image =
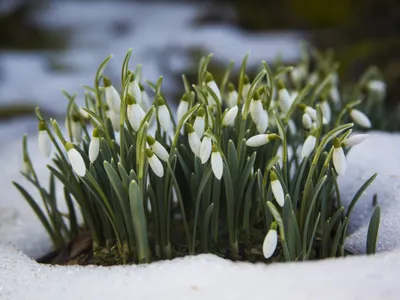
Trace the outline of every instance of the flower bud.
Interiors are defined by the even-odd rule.
[[[333,142],[334,146],[333,153],[333,164],[336,171],[339,175],[343,175],[345,173],[347,165],[346,158],[342,147],[340,142],[336,137]]]
[[[164,174],[164,169],[161,162],[156,155],[154,155],[153,151],[150,149],[145,148],[145,153],[147,157],[149,165],[153,171],[155,175],[161,178]]]
[[[69,142],[65,143],[65,147],[67,151],[67,155],[70,163],[73,170],[77,175],[81,177],[85,176],[86,172],[86,168],[85,163],[80,153],[75,149],[73,144]]]
[[[367,116],[363,113],[360,111],[356,109],[351,109],[350,111],[350,115],[354,122],[359,125],[366,128],[370,128],[371,126],[371,122]]]
[[[275,172],[272,171],[270,175],[271,185],[271,189],[276,201],[280,207],[283,207],[284,205],[285,198],[282,186]]]
[[[146,140],[148,144],[151,148],[154,153],[162,160],[166,162],[168,162],[169,158],[169,154],[167,150],[156,140],[152,137],[153,136],[148,135]]]
[[[97,158],[99,153],[100,147],[100,142],[99,133],[97,128],[93,129],[92,138],[89,145],[89,149],[88,151],[90,163],[91,162],[93,163]]]
[[[114,87],[112,84],[111,80],[104,76],[103,78],[104,84],[105,95],[106,101],[111,110],[112,110],[117,114],[121,113],[120,112],[120,105],[121,101],[120,96],[118,92]]]
[[[229,126],[233,125],[238,112],[238,108],[237,105],[235,105],[227,111],[223,119],[222,124],[225,126]]]
[[[46,130],[46,127],[44,121],[40,121],[38,127],[39,130],[38,135],[38,143],[39,149],[41,152],[45,157],[49,157],[50,156],[51,148],[51,142],[48,134]]]
[[[215,145],[212,146],[211,163],[212,170],[213,172],[215,177],[219,180],[222,178],[223,172],[223,163],[221,155],[218,149]]]
[[[266,259],[268,259],[272,256],[276,249],[278,241],[277,229],[277,225],[274,221],[271,225],[270,229],[267,234],[264,240],[262,250],[263,248],[263,254]]]

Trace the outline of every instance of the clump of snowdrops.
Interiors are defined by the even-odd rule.
[[[102,73],[111,56],[104,60],[97,71],[93,87],[85,87],[85,106],[78,107],[73,96],[65,93],[68,99],[65,135],[55,119],[46,120],[37,108],[39,148],[46,157],[52,155],[49,189],[40,184],[27,149],[25,136],[23,141],[24,177],[38,189],[43,202],[41,207],[19,183],[13,183],[32,207],[50,236],[56,249],[63,248],[83,231],[91,233],[93,257],[113,263],[148,262],[190,254],[210,252],[233,259],[288,261],[315,259],[345,255],[344,242],[352,209],[363,192],[376,176],[369,178],[356,194],[346,211],[342,205],[337,177],[346,172],[346,152],[366,138],[366,134],[352,134],[354,128],[368,128],[372,125],[368,117],[356,107],[363,99],[343,98],[335,68],[310,67],[306,60],[293,67],[282,67],[272,72],[264,60],[256,77],[250,79],[246,74],[247,55],[241,64],[238,83],[229,82],[232,63],[228,68],[221,82],[217,83],[207,69],[211,56],[201,58],[197,83],[191,83],[183,76],[182,96],[176,109],[164,98],[161,76],[156,83],[141,81],[141,66],[130,72],[131,49],[123,62],[120,87],[115,85]],[[379,221],[379,206],[372,218],[367,244],[368,253],[374,252]],[[60,211],[56,197],[56,179],[62,184],[67,211]],[[77,222],[79,214],[84,221]]]

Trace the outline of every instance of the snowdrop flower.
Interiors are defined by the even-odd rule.
[[[333,103],[336,105],[340,104],[340,94],[338,89],[337,86],[333,85],[330,89],[330,97]]]
[[[320,104],[320,105],[322,112],[324,118],[325,118],[327,123],[329,123],[331,119],[331,110],[328,101],[324,100],[322,100]]]
[[[313,108],[302,103],[298,105],[304,112],[310,116],[312,120],[316,122],[317,120],[317,111]],[[327,124],[328,123],[326,118],[323,115],[323,124]]]
[[[89,114],[88,112],[83,109],[83,107],[80,107],[79,109],[79,113],[84,119],[88,119],[90,115]]]
[[[233,106],[237,105],[238,96],[238,92],[235,89],[234,85],[230,82],[228,84],[228,96],[226,102],[227,107],[230,108],[235,107]]]
[[[371,123],[369,119],[365,114],[360,111],[356,109],[351,109],[350,111],[350,115],[354,122],[359,125],[366,128],[370,128],[371,127]]]
[[[248,93],[249,93],[250,87],[251,86],[250,83],[249,77],[246,75],[245,74],[244,78],[242,90],[242,96],[244,100],[245,101],[246,101]]]
[[[316,143],[316,138],[314,134],[316,133],[312,132],[310,134],[305,141],[302,148],[301,154],[301,158],[302,160],[305,158],[309,157],[313,150],[314,150]]]
[[[193,124],[194,129],[197,135],[197,136],[201,138],[203,136],[205,128],[205,109],[202,107],[201,106],[198,110],[197,115]]]
[[[134,131],[138,131],[141,123],[145,115],[145,113],[141,106],[140,106],[132,96],[128,94],[127,97],[127,117],[130,124],[134,130]]]
[[[65,147],[67,151],[68,158],[73,170],[77,175],[81,177],[85,176],[86,172],[86,168],[85,163],[80,153],[75,149],[73,144],[69,142],[65,143]]]
[[[272,256],[276,249],[278,241],[277,229],[277,225],[274,221],[271,225],[270,229],[267,234],[264,240],[262,250],[263,248],[263,254],[266,259],[268,259]]]
[[[250,147],[258,147],[266,144],[270,142],[271,141],[278,139],[280,137],[276,134],[259,134],[250,138],[246,141],[246,145]]]
[[[317,128],[317,123],[316,122],[312,122],[310,130],[316,130]]]
[[[212,147],[211,162],[212,171],[213,171],[215,177],[219,180],[222,178],[223,172],[223,163],[221,155],[216,145],[213,145]]]
[[[292,104],[293,100],[288,91],[284,86],[284,85],[282,81],[278,81],[278,87],[279,103],[281,110],[285,113],[287,113],[289,110]]]
[[[216,83],[213,78],[212,74],[208,72],[207,71],[206,78],[206,83],[208,87],[210,87],[213,92],[214,92],[218,99],[221,104],[221,94],[219,89]],[[213,99],[215,104],[216,104],[214,99]],[[211,94],[210,96],[212,97]]]
[[[367,84],[367,88],[371,91],[376,93],[384,97],[386,93],[386,85],[383,81],[379,80],[370,80]]]
[[[120,105],[121,101],[120,96],[118,92],[114,87],[110,79],[104,76],[103,78],[104,84],[105,95],[106,101],[111,110],[112,110],[117,114],[121,113],[120,112]]]
[[[291,77],[293,82],[299,85],[304,78],[306,74],[306,69],[305,65],[301,64],[296,67],[293,68],[290,73]]]
[[[304,127],[304,128],[309,130],[311,128],[312,124],[312,120],[309,114],[305,113],[304,113],[302,117],[302,123]]]
[[[165,101],[160,95],[157,100],[158,110],[157,114],[158,118],[159,121],[162,128],[165,132],[169,132],[172,131],[172,123],[170,114],[165,102]]]
[[[80,118],[78,115],[74,115],[71,119],[72,119],[71,125],[70,123],[72,135],[77,142],[80,143],[82,139],[83,128],[80,122]]]
[[[270,175],[271,186],[272,192],[276,200],[276,201],[280,207],[283,207],[284,205],[285,198],[282,186],[275,172],[272,171]]]
[[[145,151],[145,153],[147,157],[149,165],[153,171],[155,175],[161,178],[164,174],[164,169],[161,162],[151,149],[146,148]]]
[[[31,172],[31,169],[27,158],[24,158],[22,165],[21,170],[22,173],[28,176],[30,176]]]
[[[186,126],[186,130],[188,134],[188,137],[189,145],[192,151],[195,155],[195,156],[200,157],[200,152],[201,142],[199,137],[191,124],[187,124]]]
[[[114,131],[119,132],[120,128],[120,115],[115,112],[115,111],[111,109],[109,112],[108,117],[110,118]]]
[[[297,131],[297,129],[295,123],[292,119],[289,119],[287,125],[288,123],[288,127],[292,135],[296,135]]]
[[[97,128],[95,128],[92,133],[92,138],[89,145],[89,151],[88,149],[89,159],[92,164],[97,158],[99,153],[100,147],[100,143],[99,132]]]
[[[368,137],[368,134],[354,134],[356,135],[352,135],[343,141],[343,144],[347,146],[354,146],[361,143],[362,142]]]
[[[130,71],[129,70],[129,75],[131,75],[127,90],[128,94],[132,96],[137,102],[137,103],[141,103],[141,90],[139,86],[139,84],[135,79],[135,78],[134,74]]]
[[[257,90],[254,94],[250,104],[250,112],[252,119],[255,124],[257,124],[260,122],[262,115],[263,107],[262,102],[259,94]]]
[[[151,148],[154,153],[162,160],[166,162],[168,162],[169,158],[169,154],[167,150],[156,140],[152,137],[153,136],[148,135],[146,140],[148,144]]]
[[[201,160],[202,164],[205,164],[208,160],[211,154],[212,149],[212,145],[211,138],[206,135],[202,139],[199,152],[199,156]]]
[[[38,133],[38,144],[40,152],[46,157],[48,157],[50,156],[51,148],[51,143],[50,139],[46,130],[46,127],[44,121],[40,121],[38,125],[39,132]]]
[[[238,107],[239,106],[235,105],[226,112],[223,118],[222,122],[223,126],[229,126],[233,125],[238,112]]]
[[[139,103],[144,110],[147,111],[149,110],[151,106],[149,98],[147,93],[143,86],[139,82],[139,86],[141,91],[141,96],[140,100],[141,100]]]
[[[263,109],[261,115],[261,117],[258,124],[256,124],[256,126],[258,133],[262,134],[263,132],[264,134],[267,129],[269,124],[269,118],[268,113],[267,111]]]
[[[188,96],[186,92],[182,97],[178,107],[177,110],[177,119],[178,123],[180,122],[183,117],[188,111],[189,106],[188,99],[189,101]]]
[[[338,175],[342,175],[345,173],[347,165],[346,158],[342,147],[340,142],[336,137],[333,142],[334,146],[333,153],[333,164],[335,169],[338,174]]]

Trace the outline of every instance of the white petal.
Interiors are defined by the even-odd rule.
[[[29,164],[25,161],[22,163],[21,172],[27,175],[30,175],[31,172]]]
[[[90,142],[89,147],[88,153],[89,155],[89,161],[93,163],[97,158],[99,153],[100,147],[100,139],[97,137],[93,137]]]
[[[250,88],[250,84],[248,83],[244,85],[243,86],[242,90],[242,94],[244,101],[246,101],[248,93],[249,93]]]
[[[371,127],[371,123],[369,119],[365,114],[360,111],[356,109],[352,109],[350,113],[351,116],[354,122],[361,126],[366,128],[370,128]]]
[[[228,111],[225,115],[222,122],[224,126],[229,126],[233,125],[238,112],[238,108],[236,104],[235,106],[228,110]]]
[[[212,152],[211,157],[211,164],[212,170],[216,178],[219,180],[222,178],[223,172],[223,162],[220,154],[217,150],[217,152]]]
[[[340,103],[340,94],[338,88],[336,86],[332,86],[330,90],[330,97],[333,103],[336,105]]]
[[[86,171],[86,167],[83,159],[79,152],[75,149],[73,148],[68,151],[67,154],[73,170],[77,175],[81,177],[85,176]]]
[[[379,80],[370,80],[367,85],[370,90],[380,94],[385,95],[386,93],[386,85],[383,81]]]
[[[337,147],[339,148],[334,148],[333,153],[333,164],[337,173],[340,175],[342,175],[345,173],[347,165],[346,158],[342,147]]]
[[[171,132],[172,130],[172,123],[171,119],[170,114],[166,105],[162,105],[158,107],[158,117],[160,124],[162,128],[165,132]]]
[[[51,144],[50,139],[48,135],[46,130],[40,130],[38,134],[38,141],[39,149],[41,152],[45,157],[49,157],[50,156],[51,148]]]
[[[352,135],[345,140],[344,143],[345,145],[350,146],[354,146],[361,143],[362,142],[368,137],[368,134],[355,134],[357,135]]]
[[[192,151],[195,155],[195,156],[199,157],[199,155],[201,143],[199,136],[194,132],[193,132],[188,135],[189,144]]]
[[[161,162],[156,155],[153,154],[151,157],[148,157],[148,162],[151,168],[155,174],[156,175],[159,177],[163,177],[164,173],[164,170]]]
[[[279,180],[275,180],[271,181],[271,186],[272,192],[279,206],[283,207],[284,205],[284,194],[282,186]]]
[[[301,159],[303,159],[307,157],[311,154],[315,147],[316,142],[316,138],[312,135],[309,135],[303,145],[301,153]]]
[[[200,117],[198,115],[195,119],[193,126],[194,130],[198,137],[202,137],[204,133],[205,126],[205,122],[204,117]]]
[[[284,113],[287,113],[289,110],[292,103],[292,98],[286,88],[282,88],[284,89],[280,89],[278,93],[279,95],[279,102],[281,109]]]
[[[90,116],[88,112],[87,112],[81,107],[80,106],[79,112],[82,117],[86,119],[90,117],[88,116]]]
[[[304,115],[303,113],[302,120],[303,125],[306,129],[310,129],[312,124],[312,120],[309,114],[305,113]]]
[[[273,229],[270,229],[267,234],[264,240],[263,245],[263,254],[266,259],[270,258],[273,254],[274,253],[277,246],[278,238],[277,231]]]
[[[211,81],[206,84],[213,90],[213,91],[216,95],[219,101],[221,102],[221,94],[219,89],[215,81]],[[213,98],[213,100],[215,104],[215,100]]]
[[[258,147],[266,144],[269,142],[268,135],[269,134],[259,134],[250,138],[246,141],[246,145],[250,147]]]
[[[156,140],[152,146],[151,144],[151,147],[154,153],[162,160],[166,162],[169,160],[169,154],[167,150]]]
[[[228,108],[232,108],[233,106],[237,105],[238,94],[236,90],[229,92],[228,97],[226,103],[226,104]]]
[[[140,104],[142,108],[146,111],[148,111],[151,105],[149,99],[147,92],[144,90],[142,90],[141,93],[141,99]]]
[[[132,105],[128,105],[127,110],[127,116],[130,124],[135,131],[139,131],[138,130],[143,119],[145,115],[145,113],[143,109],[136,103]]]
[[[259,123],[262,116],[263,108],[261,100],[260,99],[258,100],[251,100],[250,106],[250,110],[251,116],[255,124],[257,124]]]
[[[328,102],[326,101],[322,101],[321,104],[320,104],[324,119],[325,118],[327,122],[328,123],[329,123],[331,119],[331,110]]]
[[[128,86],[128,93],[134,98],[137,103],[141,103],[142,99],[141,99],[142,94],[139,85],[135,79],[134,81],[130,82]]]
[[[177,118],[178,124],[180,121],[187,112],[188,111],[188,107],[189,105],[187,101],[181,101],[179,104],[177,111]]]
[[[263,134],[267,130],[269,123],[268,124],[269,120],[268,112],[265,110],[263,110],[261,116],[261,117],[258,124],[256,124],[257,129],[258,133]]]
[[[120,113],[120,102],[121,104],[120,96],[117,90],[116,90],[112,85],[105,88],[105,93],[106,101],[111,110],[118,114]]]
[[[210,156],[212,149],[212,147],[211,138],[205,136],[202,141],[200,147],[199,157],[200,157],[202,164],[206,163],[208,160]]]
[[[288,124],[289,129],[292,135],[296,135],[297,131],[296,125],[295,124],[293,120],[291,119],[289,119]]]
[[[120,115],[115,112],[112,110],[110,110],[109,113],[109,117],[111,121],[114,131],[118,132],[120,129]]]
[[[311,107],[307,106],[305,109],[305,113],[306,113],[311,117],[313,121],[317,121],[317,113],[315,109]]]

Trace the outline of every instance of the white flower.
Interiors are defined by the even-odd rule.
[[[144,110],[147,111],[149,110],[151,106],[149,98],[147,93],[143,86],[140,83],[139,86],[141,90],[141,99],[140,103],[139,103]]]
[[[104,85],[105,95],[106,101],[111,110],[118,114],[120,113],[120,105],[121,101],[120,96],[117,90],[112,85],[111,81],[106,77],[104,77]]]
[[[256,126],[258,133],[265,133],[266,129],[267,130],[269,123],[269,118],[268,113],[267,111],[263,109],[262,112],[261,117],[257,125]]]
[[[303,104],[301,104],[300,107],[302,107],[305,113],[306,113],[310,116],[312,120],[316,122],[317,120],[317,111],[313,108],[309,106],[307,106]],[[328,123],[327,119],[323,116],[323,124],[327,124]]]
[[[93,129],[92,138],[89,145],[89,149],[88,151],[90,163],[91,162],[93,163],[97,158],[99,153],[100,147],[100,142],[99,133],[97,128]]]
[[[370,128],[371,127],[371,123],[369,119],[365,114],[360,111],[356,109],[351,109],[350,114],[350,115],[354,122],[361,126],[366,128]]]
[[[312,124],[312,120],[309,114],[305,113],[304,113],[302,117],[302,121],[304,128],[309,129],[311,128]]]
[[[85,163],[81,155],[74,147],[72,143],[67,142],[65,145],[67,152],[68,158],[73,170],[77,175],[81,177],[85,176],[86,172],[86,168]]]
[[[306,74],[306,69],[304,65],[302,64],[295,67],[292,69],[290,74],[292,78],[293,82],[294,82],[298,84],[303,80]]]
[[[182,98],[177,109],[177,119],[178,123],[180,122],[183,117],[188,111],[189,106],[188,99],[188,95],[185,93]]]
[[[384,97],[386,93],[386,85],[383,81],[379,80],[370,80],[367,85],[367,86],[369,90],[378,94]]]
[[[219,89],[211,74],[212,73],[207,73],[206,76],[206,82],[207,86],[211,88],[211,90],[215,93],[220,103],[221,101],[221,94]]]
[[[42,154],[46,157],[48,157],[50,156],[51,148],[51,142],[47,132],[45,129],[45,125],[44,121],[40,121],[39,123],[38,142],[39,149]]]
[[[326,123],[329,123],[331,119],[331,110],[328,101],[324,100],[322,101],[321,101],[320,105],[323,116],[326,120]]]
[[[143,119],[145,115],[145,113],[141,106],[138,104],[132,96],[128,96],[127,101],[127,117],[130,124],[134,130],[134,131],[138,131],[138,130]]]
[[[134,98],[137,103],[141,103],[142,94],[138,83],[135,79],[134,81],[134,77],[132,75],[131,80],[133,81],[129,82],[127,92]]]
[[[28,161],[24,159],[23,164],[22,162],[21,172],[24,174],[29,176],[31,172],[31,171]]]
[[[120,115],[115,112],[116,111],[110,110],[108,115],[111,121],[114,131],[119,132],[120,128]]]
[[[246,145],[250,147],[258,147],[266,144],[269,142],[278,138],[278,135],[276,134],[259,134],[250,138],[246,141]]]
[[[288,91],[283,85],[283,83],[279,81],[278,84],[279,89],[278,93],[279,97],[279,103],[281,110],[285,113],[287,113],[289,110],[292,104],[293,100]]]
[[[162,104],[159,104],[158,109],[158,119],[162,128],[165,132],[171,132],[172,130],[173,125],[172,123],[170,113],[164,101]]]
[[[340,104],[340,94],[338,89],[337,86],[332,86],[330,90],[330,97],[333,103],[336,105]]]
[[[148,162],[151,168],[155,174],[156,175],[159,177],[163,177],[164,173],[164,169],[161,162],[157,156],[155,155],[154,154],[152,150],[146,148],[145,151],[146,155],[148,159]]]
[[[271,182],[271,186],[272,192],[276,200],[276,201],[280,207],[283,207],[284,205],[285,198],[282,186],[280,182],[277,177],[276,173],[275,172],[271,172],[270,177]]]
[[[361,143],[362,142],[368,137],[368,134],[355,134],[357,135],[352,135],[345,140],[343,142],[344,145],[349,146],[354,146]]]
[[[228,86],[228,96],[226,102],[227,107],[230,108],[235,107],[233,106],[237,105],[238,96],[238,92],[235,89],[234,85],[231,83],[229,83]]]
[[[208,160],[210,156],[212,149],[212,145],[211,140],[212,139],[207,136],[204,136],[201,142],[199,153],[199,156],[201,160],[202,164],[206,163]]]
[[[203,136],[205,128],[205,111],[203,107],[200,107],[198,111],[197,115],[193,124],[194,130],[198,136],[199,137],[201,138]]]
[[[88,112],[83,109],[83,107],[80,107],[79,110],[80,115],[85,119],[88,119],[90,115],[89,114]]]
[[[301,153],[301,158],[302,160],[310,155],[314,149],[316,144],[316,138],[314,135],[310,134],[307,138],[303,145]]]
[[[276,249],[278,241],[278,237],[276,227],[277,229],[277,227],[275,222],[273,222],[270,229],[267,234],[264,240],[262,250],[263,248],[263,254],[266,259],[270,258],[272,256]]]
[[[251,99],[250,108],[250,112],[252,119],[255,124],[257,124],[259,123],[262,116],[263,107],[262,102],[260,98],[259,93],[256,91],[254,94],[252,101]]]
[[[251,86],[249,81],[249,77],[246,75],[245,74],[244,78],[242,90],[242,96],[244,100],[245,102],[247,98],[247,96],[248,94]]]
[[[151,136],[149,134],[147,137],[147,142],[148,144],[151,148],[154,153],[162,160],[166,162],[168,162],[169,158],[169,154],[167,150],[156,140]]]
[[[222,178],[223,172],[223,163],[222,158],[218,149],[215,145],[212,146],[211,163],[212,170],[213,172],[215,177],[219,180]]]
[[[187,124],[186,129],[188,133],[188,137],[189,145],[192,151],[195,155],[195,156],[199,157],[200,156],[199,152],[200,153],[201,142],[199,137],[195,131],[194,130],[193,126],[189,124]]]
[[[239,106],[235,105],[227,111],[223,119],[222,124],[225,126],[229,126],[233,125],[238,112],[238,107]]]
[[[333,164],[336,171],[339,175],[343,175],[345,173],[347,165],[346,158],[342,147],[340,142],[336,137],[334,140],[333,159]]]

